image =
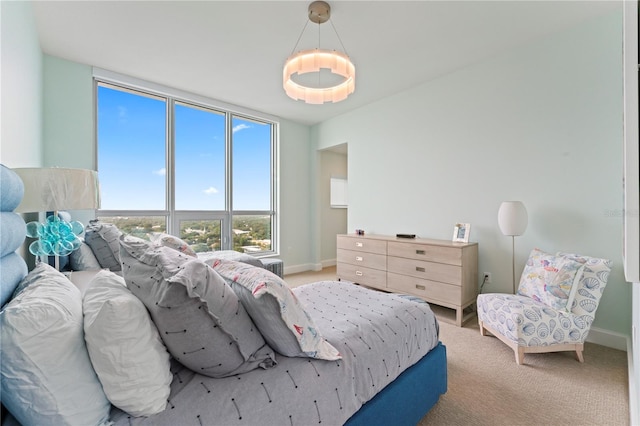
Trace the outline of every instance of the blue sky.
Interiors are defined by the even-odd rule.
[[[98,169],[101,188],[102,210],[165,210],[166,156],[165,152],[166,106],[165,100],[132,94],[101,86],[98,89]],[[175,109],[175,128],[176,210],[224,210],[225,206],[225,119],[223,114],[178,103]],[[234,116],[232,120],[233,162],[233,210],[268,210],[270,206],[270,163],[269,159],[271,127]]]

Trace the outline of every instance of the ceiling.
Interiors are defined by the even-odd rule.
[[[331,22],[319,26],[310,23],[306,29],[308,1],[95,1],[33,1],[35,18],[42,49],[46,54],[132,76],[308,125],[317,123],[462,68],[513,47],[547,35],[620,7],[617,1],[329,1],[332,9]],[[295,51],[318,47],[318,37],[321,48],[342,50],[341,41],[356,67],[356,90],[348,99],[335,104],[311,105],[288,98],[282,88],[282,68],[287,57]]]

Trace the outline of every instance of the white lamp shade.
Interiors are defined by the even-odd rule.
[[[510,236],[517,236],[521,235],[525,232],[528,222],[528,215],[525,207],[521,201],[504,201],[500,206],[498,214],[498,221],[501,232],[505,235]]]
[[[20,177],[24,184],[24,197],[16,209],[17,212],[35,212],[69,210],[96,209],[100,207],[100,195],[97,172],[92,170],[84,169],[56,168],[15,168],[14,170]]]

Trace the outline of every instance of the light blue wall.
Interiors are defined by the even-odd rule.
[[[313,203],[312,179],[310,129],[306,126],[283,120],[280,123],[280,172],[279,179],[280,195],[280,243],[281,257],[284,261],[286,273],[298,272],[313,269],[314,247],[312,243]]]
[[[1,84],[2,88],[0,162],[10,167],[28,167],[41,166],[43,161],[42,141],[42,58],[31,2],[13,2],[1,1],[0,6],[1,24],[1,61],[2,65]]]
[[[50,167],[59,167],[82,168],[96,170],[96,159],[94,139],[94,115],[92,73],[91,67],[43,54],[44,83],[43,112],[44,165]],[[74,218],[84,224],[95,218],[95,212],[91,210],[70,212]]]
[[[511,292],[511,239],[501,234],[497,224],[497,209],[503,200],[522,200],[529,211],[529,225],[524,235],[516,238],[516,275],[520,274],[530,250],[535,247],[551,252],[561,250],[608,258],[614,260],[614,268],[593,326],[628,335],[631,322],[631,287],[623,279],[621,257],[622,220],[622,90],[621,13],[616,12],[461,70],[315,126],[311,133],[318,150],[348,141],[349,197],[348,229],[362,228],[369,233],[392,234],[403,232],[431,238],[451,239],[454,222],[471,222],[471,240],[479,243],[479,272],[492,272],[493,283],[485,287],[486,292]]]
[[[46,166],[59,167],[85,168],[96,170],[95,157],[94,105],[93,98],[92,71],[91,67],[47,55],[44,55],[44,96],[43,100],[44,118],[44,160]]]

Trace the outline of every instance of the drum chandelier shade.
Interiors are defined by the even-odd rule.
[[[283,87],[287,95],[295,100],[301,100],[310,104],[322,104],[326,102],[336,103],[345,99],[355,91],[355,67],[346,53],[339,52],[334,50],[323,50],[319,48],[306,50],[293,54],[287,59],[283,71]],[[333,74],[339,76],[344,80],[337,85],[326,87],[309,87],[293,80],[291,76],[313,73],[317,73],[319,78],[321,69],[327,69]],[[309,20],[320,25],[330,19],[330,5],[323,1],[315,1],[309,5]]]

